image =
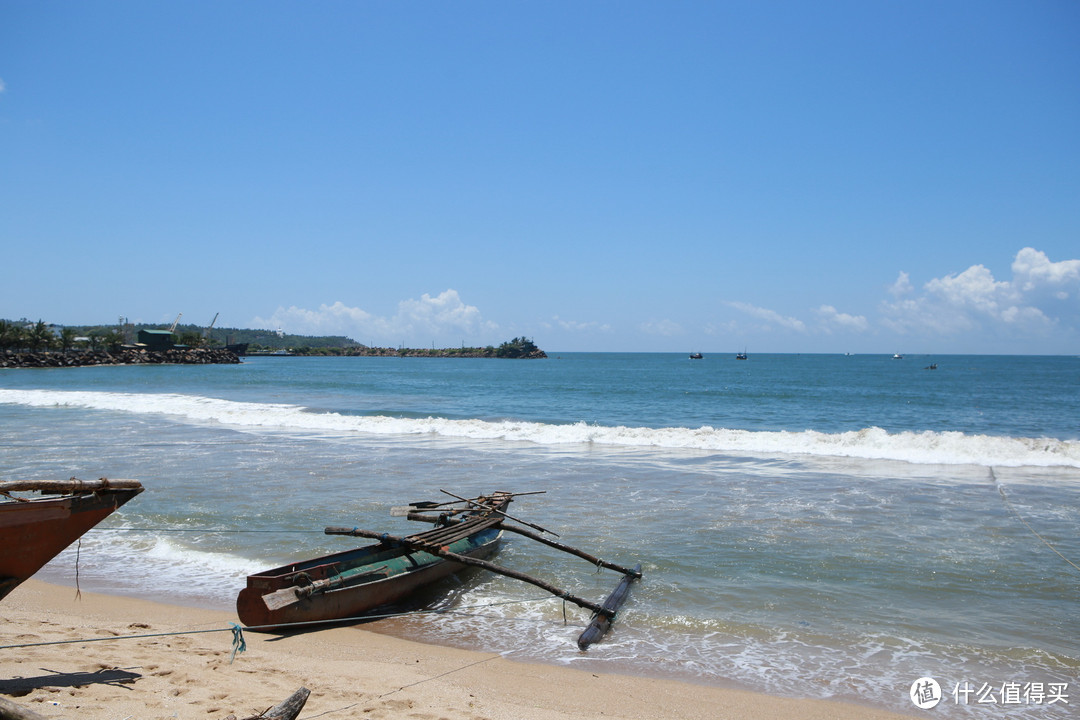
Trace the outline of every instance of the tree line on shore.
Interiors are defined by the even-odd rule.
[[[341,336],[300,336],[265,330],[199,328],[193,324],[175,327],[175,343],[190,348],[214,348],[236,343],[246,345],[250,353],[284,351],[292,355],[323,356],[372,356],[492,358],[547,358],[546,354],[529,337],[516,337],[498,346],[447,348],[392,348],[367,346]],[[113,326],[56,326],[43,322],[0,320],[0,350],[14,352],[41,352],[83,350],[116,352],[134,342],[138,329],[169,329],[158,326],[138,326],[123,322]]]
[[[374,347],[358,345],[343,348],[331,347],[299,347],[291,350],[289,354],[312,356],[402,357],[479,358],[529,359],[547,358],[546,353],[535,345],[532,340],[520,337],[503,343],[499,346],[447,348],[404,348]]]

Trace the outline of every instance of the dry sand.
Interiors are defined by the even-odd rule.
[[[501,656],[416,643],[356,628],[337,628],[284,637],[244,632],[248,648],[231,663],[233,614],[83,592],[78,600],[74,589],[30,580],[0,602],[0,646],[70,639],[76,643],[0,649],[0,695],[49,718],[92,720],[163,718],[223,720],[231,713],[243,719],[260,713],[303,686],[312,692],[299,719],[544,720],[587,718],[801,719],[880,720],[904,716],[845,703],[784,698],[666,680],[604,674],[509,660]],[[86,639],[194,631],[213,632],[91,642]]]

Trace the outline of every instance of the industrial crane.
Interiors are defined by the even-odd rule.
[[[209,325],[204,332],[203,335],[204,338],[209,338],[210,334],[215,323],[220,313],[216,313],[213,319]]]

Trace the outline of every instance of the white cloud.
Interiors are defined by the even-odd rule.
[[[890,291],[898,300],[882,304],[883,323],[894,330],[904,333],[945,335],[977,330],[1006,330],[1015,335],[1039,335],[1054,327],[1064,324],[1067,330],[1075,331],[1080,309],[1063,301],[1080,292],[1080,260],[1051,262],[1043,252],[1027,247],[1019,251],[1012,265],[1013,280],[997,280],[989,269],[982,265],[973,265],[963,272],[932,279],[923,286],[923,293],[913,298],[899,299],[901,293]],[[904,272],[893,288],[908,282]]]
[[[683,334],[683,329],[681,325],[668,319],[652,320],[640,324],[639,329],[646,334],[667,337],[677,336]]]
[[[1050,261],[1046,254],[1027,246],[1019,251],[1012,265],[1015,282],[1022,292],[1033,292],[1043,288],[1050,289],[1056,299],[1067,299],[1069,295],[1069,288],[1076,290],[1080,283],[1080,259],[1068,260],[1055,263]]]
[[[394,319],[394,324],[398,327],[406,327],[410,330],[440,332],[447,330],[474,332],[485,325],[477,307],[464,304],[455,290],[449,289],[434,298],[425,293],[419,300],[411,299],[400,302],[398,312]]]
[[[543,323],[544,327],[550,329],[556,327],[560,329],[572,332],[609,332],[613,329],[609,324],[592,321],[585,321],[567,320],[554,315],[550,322]]]
[[[913,290],[908,273],[901,271],[897,279],[889,288],[889,293],[898,298],[903,296],[912,292]]]
[[[803,322],[795,318],[783,316],[772,310],[755,306],[751,304],[742,302],[726,302],[727,305],[744,313],[764,322],[767,329],[776,326],[802,333],[806,332],[806,327]]]
[[[1002,311],[1001,316],[1002,321],[1008,324],[1029,327],[1048,326],[1053,324],[1053,321],[1048,318],[1040,309],[1033,307],[1025,307],[1011,306]]]
[[[497,325],[483,319],[478,308],[465,304],[455,290],[449,289],[434,297],[425,293],[418,299],[403,300],[399,303],[397,313],[392,317],[380,317],[357,307],[350,307],[339,301],[331,305],[324,304],[313,310],[292,306],[288,308],[280,307],[268,318],[257,317],[251,322],[255,327],[280,328],[289,333],[311,335],[344,335],[360,342],[376,344],[407,342],[411,344],[425,344],[430,340],[453,336],[455,341],[461,337],[477,337],[497,330]]]
[[[837,311],[835,307],[828,305],[823,305],[816,311],[823,323],[823,328],[826,333],[832,333],[834,329],[848,331],[863,332],[868,329],[869,323],[865,316],[855,316]]]
[[[990,271],[982,265],[975,265],[959,274],[930,280],[925,287],[928,293],[940,299],[944,305],[956,309],[969,309],[975,312],[993,316],[998,315],[1003,307],[1007,307],[1019,300],[1019,295],[1010,282],[997,282]]]

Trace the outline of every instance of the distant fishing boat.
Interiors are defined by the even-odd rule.
[[[73,478],[67,481],[0,481],[0,548],[4,549],[0,556],[0,600],[8,594],[81,536],[117,509],[143,491],[142,485],[136,480],[107,480],[83,481]],[[27,498],[12,493],[47,492],[47,497]]]
[[[689,355],[689,359],[703,359],[703,355],[699,352],[694,352]]]
[[[747,354],[745,350],[743,352],[739,353],[737,353],[736,358],[738,360],[746,360],[747,358]]]
[[[246,586],[238,595],[236,605],[239,619],[252,630],[273,631],[293,623],[323,623],[356,618],[378,608],[406,603],[420,591],[467,566],[478,567],[535,585],[572,603],[593,610],[594,617],[577,642],[583,650],[603,636],[628,593],[630,583],[641,576],[640,565],[631,570],[604,561],[505,521],[511,520],[547,533],[544,529],[514,518],[505,512],[515,493],[500,492],[467,500],[448,493],[457,500],[445,503],[422,502],[391,509],[391,514],[434,524],[434,529],[403,537],[355,528],[325,527],[325,534],[377,539],[380,543],[300,562],[249,575]],[[603,604],[592,603],[538,579],[488,562],[485,558],[494,554],[506,529],[585,559],[590,563],[622,572],[623,580]]]
[[[903,359],[904,356],[901,354],[897,353],[892,356],[892,359],[897,359],[895,360],[902,359]]]

